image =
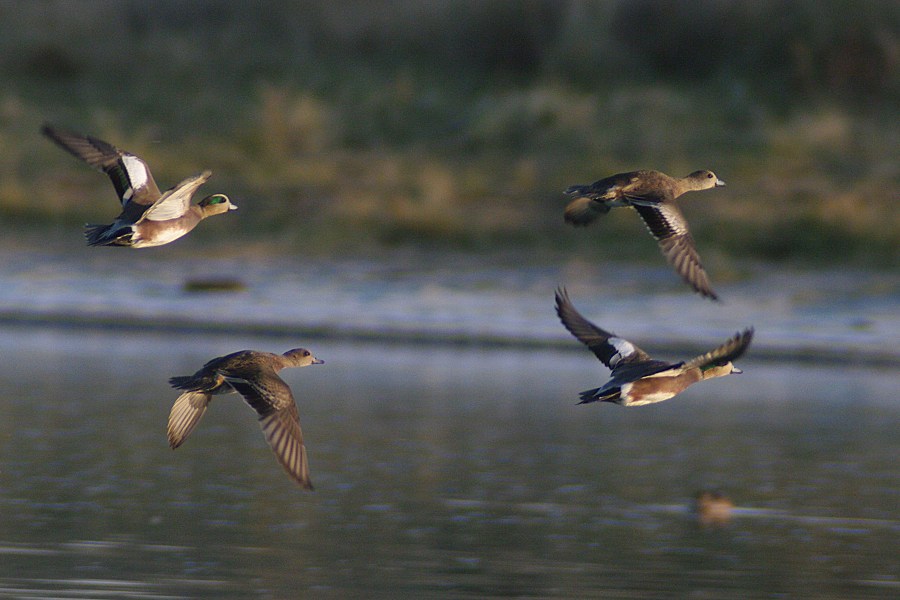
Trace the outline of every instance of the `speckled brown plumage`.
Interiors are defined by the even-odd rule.
[[[567,206],[564,214],[566,222],[574,226],[586,226],[613,207],[630,206],[636,210],[658,243],[663,254],[679,275],[699,293],[712,299],[717,299],[702,265],[686,220],[674,201],[686,192],[726,185],[710,171],[697,171],[683,178],[673,178],[659,171],[642,170],[618,174],[597,181],[592,184],[571,186],[564,192],[574,198]]]
[[[210,360],[199,370],[191,376],[172,377],[169,381],[172,386],[185,392],[175,402],[170,413],[167,433],[170,446],[174,449],[181,445],[194,429],[205,412],[214,395],[236,391],[257,412],[262,430],[278,461],[289,475],[305,488],[312,489],[306,451],[301,430],[298,410],[291,389],[277,374],[283,368],[324,364],[305,349],[297,348],[281,355],[251,350],[244,350]]]

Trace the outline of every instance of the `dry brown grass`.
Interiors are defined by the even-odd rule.
[[[204,190],[228,192],[244,208],[236,234],[280,244],[313,239],[326,253],[335,247],[368,249],[382,243],[436,243],[481,248],[510,244],[551,252],[606,244],[657,259],[635,219],[611,217],[591,230],[574,232],[561,225],[562,188],[628,169],[655,168],[678,175],[710,167],[729,183],[727,188],[685,198],[685,208],[705,255],[727,257],[853,260],[896,266],[900,236],[896,205],[900,190],[896,148],[900,147],[894,79],[872,79],[871,70],[858,71],[862,54],[889,64],[897,40],[878,28],[898,13],[893,9],[877,20],[862,9],[844,19],[872,33],[873,45],[852,46],[833,25],[842,19],[799,3],[766,38],[773,44],[801,43],[807,56],[758,75],[731,71],[733,56],[716,53],[698,76],[660,70],[651,47],[623,49],[609,23],[627,23],[640,13],[623,9],[624,4],[535,3],[521,15],[515,7],[470,10],[463,22],[445,20],[457,12],[440,3],[420,3],[412,13],[393,6],[373,22],[365,9],[344,20],[342,8],[314,2],[292,5],[276,21],[241,3],[162,3],[151,16],[136,2],[91,5],[85,12],[126,6],[108,19],[68,18],[67,3],[52,3],[3,15],[0,64],[10,83],[0,94],[0,208],[6,215],[77,222],[108,217],[116,209],[108,182],[43,140],[37,133],[45,118],[87,131],[146,158],[162,186],[209,167],[215,174]],[[744,19],[727,27],[763,28],[766,12],[752,3],[714,6]],[[499,22],[514,39],[526,40],[528,53],[517,55],[495,41]],[[705,55],[686,43],[689,29],[667,33],[690,61]],[[205,17],[189,35],[167,23],[163,17]],[[829,36],[857,53],[839,62],[827,45]],[[853,77],[869,92],[864,101],[843,91]],[[821,18],[814,36],[794,25]],[[743,56],[756,69],[763,53]],[[642,10],[658,10],[661,4],[637,2]],[[128,39],[102,33],[129,30]]]

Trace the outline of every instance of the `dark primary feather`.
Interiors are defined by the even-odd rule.
[[[124,153],[112,145],[94,137],[64,130],[45,124],[41,130],[44,135],[53,141],[63,149],[95,168],[104,172],[116,166],[119,159]]]
[[[135,155],[125,152],[106,142],[94,137],[60,129],[46,124],[42,128],[42,133],[63,149],[95,168],[107,174],[114,186],[117,194],[122,202],[131,201],[141,205],[150,205],[162,195],[146,163]],[[133,190],[127,169],[122,161],[123,156],[129,156],[140,162],[146,173],[146,183],[138,190]],[[133,195],[128,194],[130,189]]]

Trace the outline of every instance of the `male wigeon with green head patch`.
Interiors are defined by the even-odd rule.
[[[49,125],[44,125],[42,133],[65,150],[108,175],[113,184],[122,206],[121,214],[109,225],[88,224],[85,229],[85,236],[90,246],[118,246],[142,248],[167,244],[189,233],[205,218],[237,209],[223,193],[208,196],[195,205],[191,205],[192,196],[211,175],[210,170],[189,178],[161,193],[146,163],[139,157],[120,150],[108,143],[94,137],[63,130]]]

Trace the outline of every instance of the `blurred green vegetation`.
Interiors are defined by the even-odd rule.
[[[659,258],[635,215],[619,210],[585,231],[562,225],[563,188],[625,170],[653,167],[677,176],[708,167],[729,183],[727,188],[684,197],[683,205],[705,260],[721,271],[740,258],[893,267],[900,256],[900,4],[892,0],[691,0],[660,2],[646,0],[481,2],[474,0],[288,2],[94,0],[38,2],[0,2],[0,213],[7,224],[37,229],[47,225],[65,228],[112,217],[117,209],[109,182],[42,139],[37,130],[44,120],[96,135],[147,159],[161,188],[208,167],[215,175],[200,192],[226,191],[243,210],[195,233],[205,242],[239,240],[248,247],[289,252],[370,252],[386,246],[407,245],[490,251],[503,248],[537,257],[578,251],[589,257]]]

